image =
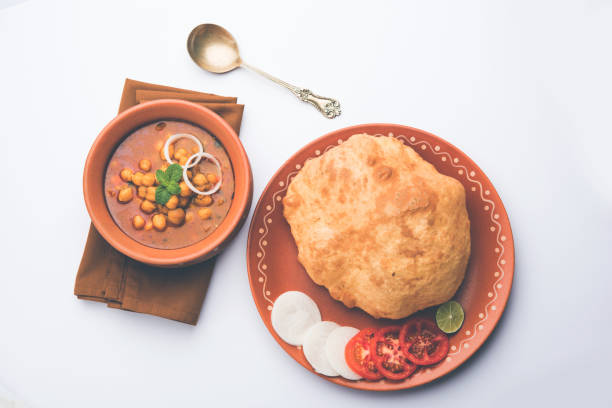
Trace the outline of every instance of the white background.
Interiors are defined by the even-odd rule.
[[[0,0],[0,194],[0,394],[35,407],[83,407],[330,406],[347,407],[550,406],[611,406],[610,379],[612,320],[610,314],[612,219],[612,179],[609,168],[612,131],[612,3],[604,0],[572,1],[412,1],[397,2],[301,1],[119,1],[77,2]],[[82,169],[88,149],[99,131],[116,113],[125,77],[237,97],[246,105],[241,137],[253,165],[255,201],[274,171],[301,146],[330,130],[363,122],[395,122],[428,130],[452,142],[473,158],[492,180],[508,211],[515,236],[516,266],[513,290],[504,317],[486,345],[462,368],[438,382],[409,391],[383,394],[344,389],[310,374],[283,352],[263,325],[251,297],[246,273],[245,252],[248,223],[219,259],[197,327],[150,316],[111,309],[101,304],[78,300],[71,294],[89,223],[81,192]],[[236,36],[245,60],[290,82],[341,100],[343,115],[331,122],[280,87],[243,69],[220,76],[201,71],[188,57],[184,43],[192,27],[203,22],[215,22],[228,28]]]

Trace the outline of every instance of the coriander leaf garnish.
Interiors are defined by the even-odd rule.
[[[160,169],[159,168],[156,172],[156,178],[160,185],[165,185],[169,182],[168,177],[164,171]]]
[[[177,183],[182,179],[183,169],[179,164],[174,163],[170,165],[166,171],[166,175],[167,175],[169,180]]]
[[[160,185],[156,188],[155,193],[155,201],[160,204],[164,205],[168,202],[172,195],[166,188]]]
[[[171,183],[173,184],[168,185],[167,189],[170,193],[174,195],[179,194],[181,190],[180,186],[176,183]]]
[[[174,163],[167,168],[165,172],[161,169],[156,171],[156,178],[159,184],[155,192],[155,201],[162,205],[166,204],[172,195],[180,194],[180,187],[178,183],[182,178],[183,168],[178,164]]]

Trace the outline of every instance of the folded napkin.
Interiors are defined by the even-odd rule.
[[[199,264],[172,270],[145,265],[125,256],[109,245],[91,224],[84,252],[77,274],[74,293],[80,299],[104,302],[110,307],[142,313],[146,313],[195,325],[197,322],[215,263],[214,258]],[[182,99],[197,103],[214,111],[226,120],[235,131],[239,133],[244,106],[236,103],[237,99],[141,82],[127,79],[124,86],[119,112],[143,102],[159,99]]]

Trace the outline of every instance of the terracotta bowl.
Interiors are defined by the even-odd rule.
[[[235,131],[218,115],[209,109],[193,103],[179,100],[166,99],[144,103],[133,107],[123,112],[116,117],[103,129],[94,142],[86,160],[83,179],[84,198],[89,215],[95,227],[105,240],[116,249],[127,256],[143,263],[168,268],[185,266],[206,260],[219,253],[241,227],[245,220],[251,205],[253,186],[251,168],[245,151]],[[177,249],[157,249],[146,246],[132,239],[117,226],[109,213],[104,196],[104,179],[108,162],[118,145],[133,131],[147,124],[163,120],[179,120],[191,123],[204,129],[217,138],[226,150],[233,167],[235,182],[235,194],[227,216],[214,232],[203,240],[189,246]]]

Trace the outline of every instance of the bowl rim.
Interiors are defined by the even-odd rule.
[[[83,175],[83,191],[86,207],[93,225],[103,238],[115,249],[134,260],[148,264],[167,268],[184,266],[203,261],[219,253],[222,247],[237,231],[245,219],[251,204],[253,185],[251,167],[245,150],[235,131],[223,118],[213,111],[195,103],[177,99],[160,99],[136,105],[118,114],[103,128],[94,141],[86,158]],[[100,205],[94,206],[93,200],[100,196],[105,199],[104,188],[105,170],[103,175],[95,175],[92,168],[97,160],[104,160],[104,170],[117,147],[132,132],[142,126],[161,120],[182,120],[205,129],[221,142],[229,156],[234,172],[235,188],[231,206],[224,220],[208,237],[185,247],[174,249],[158,249],[143,244],[128,236],[113,220],[105,200],[103,206],[105,214],[100,213]],[[140,117],[150,111],[175,109],[173,113],[150,120],[138,122]],[[100,159],[101,150],[105,150],[108,143],[114,144],[110,154]],[[128,132],[121,132],[117,129],[126,126],[130,120],[135,121]],[[90,185],[91,177],[99,177],[102,181],[101,185]],[[202,125],[203,121],[218,130],[214,132]],[[178,110],[184,117],[176,117]],[[198,115],[199,123],[193,116]]]

